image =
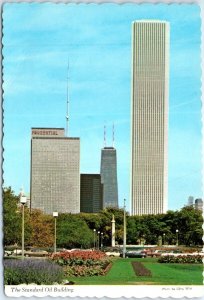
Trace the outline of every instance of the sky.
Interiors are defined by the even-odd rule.
[[[3,145],[4,149],[3,176],[5,187],[11,186],[15,193],[19,194],[21,187],[28,193],[30,188],[30,144],[32,127],[66,127],[67,65],[69,59],[69,87],[70,109],[69,136],[81,138],[81,152],[80,169],[81,173],[99,173],[101,150],[104,145],[104,124],[106,128],[106,145],[112,147],[112,127],[114,122],[115,130],[115,147],[117,152],[119,201],[120,208],[123,206],[123,199],[127,199],[127,209],[130,210],[130,130],[131,76],[131,25],[134,20],[148,19],[167,20],[170,24],[170,56],[168,158],[168,209],[177,210],[185,205],[190,195],[196,198],[202,197],[201,164],[202,160],[201,125],[201,56],[200,52],[201,30],[200,9],[198,5],[134,4],[104,4],[100,5],[94,4],[6,3],[3,7],[3,87],[4,130]]]

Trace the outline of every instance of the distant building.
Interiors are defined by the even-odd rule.
[[[41,209],[44,213],[51,214],[55,211],[62,213],[80,213],[80,139],[73,137],[65,137],[64,128],[32,128],[31,145],[31,189],[30,193],[31,199],[31,208]]]
[[[202,211],[203,209],[203,200],[200,198],[196,199],[195,200],[195,209],[200,210]]]
[[[187,205],[189,206],[193,206],[194,204],[194,197],[193,196],[189,196],[188,199],[188,204]]]
[[[132,85],[131,122],[131,144],[132,149],[131,166],[131,189],[132,215],[154,214],[165,213],[167,209],[168,187],[168,160],[167,156],[168,150],[168,107],[169,73],[169,22],[153,20],[143,20],[133,22],[132,29]]]
[[[101,167],[100,171],[101,177],[101,182],[103,185],[103,208],[110,207],[118,207],[118,192],[117,171],[117,158],[116,149],[113,147],[104,147],[101,151]]]
[[[26,204],[26,205],[29,209],[31,205],[30,197],[30,194],[26,194],[27,199]]]
[[[81,174],[80,187],[80,212],[93,213],[98,213],[103,207],[102,203],[103,199],[103,186],[101,183],[101,178],[100,174]]]

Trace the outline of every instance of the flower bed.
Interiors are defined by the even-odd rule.
[[[97,264],[102,261],[107,260],[107,258],[106,254],[100,251],[84,251],[76,250],[71,252],[67,251],[56,253],[51,256],[51,259],[56,262],[60,265],[64,266],[67,265],[71,266],[78,265],[85,265],[89,266]]]
[[[158,260],[159,263],[183,263],[181,264],[187,263],[198,264],[202,264],[202,256],[198,255],[183,255],[175,256],[171,255],[167,255],[165,256],[161,256]]]
[[[144,266],[141,262],[132,262],[132,266],[137,277],[138,276],[152,276],[151,271]]]
[[[7,285],[28,284],[31,283],[39,284],[43,284],[47,285],[55,283],[55,282],[60,283],[64,280],[64,273],[63,268],[52,262],[43,260],[32,260],[28,259],[22,260],[11,259],[4,261],[4,284]]]
[[[108,267],[110,263],[110,259],[106,256],[106,254],[100,251],[85,251],[75,250],[77,251],[68,252],[68,251],[52,254],[51,259],[60,265],[64,267],[65,274],[68,276],[92,276],[105,275],[108,270]]]

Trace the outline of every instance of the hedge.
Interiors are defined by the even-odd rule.
[[[51,260],[55,261],[57,263],[61,266],[63,266],[66,276],[92,276],[105,275],[108,269],[106,268],[108,267],[110,263],[110,259],[106,256],[106,254],[100,251],[85,251],[77,250],[71,252],[67,251],[56,253],[51,256]]]
[[[181,264],[187,263],[198,264],[202,264],[202,256],[200,255],[180,255],[176,256],[170,255],[164,255],[166,256],[161,256],[158,260],[159,263],[183,263]]]

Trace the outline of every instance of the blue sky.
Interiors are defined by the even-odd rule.
[[[134,20],[143,19],[156,19],[170,21],[170,74],[168,167],[169,171],[169,183],[168,208],[173,210],[181,208],[186,203],[189,194],[197,198],[202,196],[201,163],[201,108],[200,27],[200,8],[196,5],[176,5],[126,4],[122,5],[112,4],[99,5],[95,4],[72,4],[32,3],[6,3],[3,9],[3,30],[4,104],[4,137],[3,141],[4,153],[4,186],[11,186],[17,194],[23,184],[25,192],[29,192],[30,176],[30,145],[31,127],[65,127],[67,74],[67,62],[69,57],[70,79],[70,112],[69,135],[81,137],[81,173],[99,173],[101,149],[103,145],[103,126],[107,127],[107,145],[112,145],[112,124],[115,123],[115,146],[117,150],[118,168],[119,204],[123,206],[123,199],[127,198],[127,207],[130,207],[129,193],[130,189],[130,109],[131,79],[131,24]]]

